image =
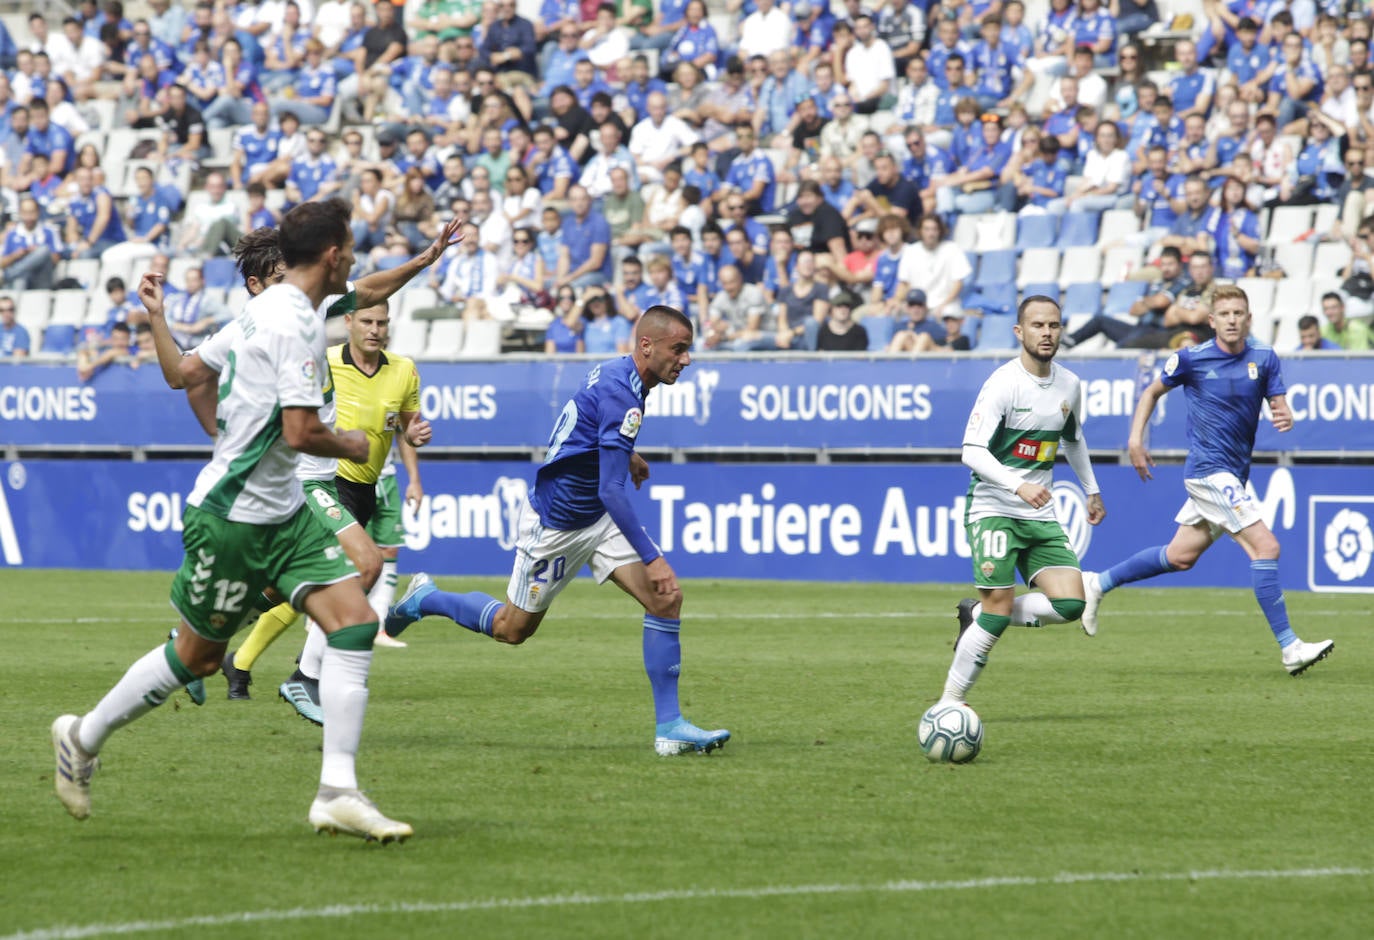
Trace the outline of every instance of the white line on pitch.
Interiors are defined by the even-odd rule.
[[[626,905],[726,899],[755,900],[773,897],[875,893],[924,893],[1083,884],[1275,880],[1345,877],[1364,878],[1374,876],[1372,868],[1327,867],[1284,870],[1209,870],[1151,873],[1129,872],[1068,873],[1044,877],[1016,876],[940,881],[905,880],[874,884],[829,884],[764,886],[755,888],[697,889],[605,895],[575,894],[444,902],[400,902],[381,904],[358,904],[234,913],[163,920],[53,927],[7,935],[0,940],[79,940],[90,937],[176,931],[242,924],[315,920],[368,915],[450,913],[497,910]]]

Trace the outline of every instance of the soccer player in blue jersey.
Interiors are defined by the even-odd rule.
[[[536,475],[533,491],[521,512],[515,562],[504,603],[483,593],[454,594],[438,590],[426,574],[417,574],[386,619],[386,632],[393,637],[426,615],[445,616],[467,629],[516,645],[533,635],[554,599],[586,564],[599,582],[612,581],[643,604],[643,656],[653,695],[656,717],[655,751],[662,756],[709,752],[724,745],[731,735],[727,730],[704,731],[682,716],[678,698],[682,591],[665,556],[640,525],[625,488],[628,480],[639,486],[648,475],[648,466],[634,451],[649,391],[658,384],[674,384],[690,362],[693,331],[690,321],[675,308],[654,304],[636,322],[633,353],[595,366],[555,422],[545,460]]]
[[[1216,338],[1179,351],[1167,361],[1163,373],[1145,390],[1134,414],[1129,441],[1130,459],[1143,480],[1150,480],[1153,461],[1144,442],[1145,431],[1158,400],[1174,388],[1183,387],[1188,408],[1188,453],[1185,469],[1187,501],[1174,519],[1180,524],[1169,545],[1148,547],[1101,573],[1084,573],[1086,606],[1082,616],[1083,629],[1090,635],[1097,633],[1097,611],[1104,595],[1121,585],[1191,567],[1225,530],[1249,555],[1254,594],[1282,651],[1282,664],[1290,675],[1298,675],[1333,651],[1332,640],[1310,643],[1300,640],[1290,626],[1278,575],[1279,544],[1245,489],[1262,402],[1269,402],[1273,425],[1280,433],[1290,430],[1294,421],[1287,403],[1279,360],[1273,349],[1249,338],[1250,314],[1246,292],[1229,284],[1215,290],[1210,319]]]

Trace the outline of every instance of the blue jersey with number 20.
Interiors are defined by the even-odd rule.
[[[1273,348],[1249,338],[1242,353],[1232,355],[1218,348],[1214,340],[1180,350],[1168,359],[1160,379],[1167,388],[1184,387],[1188,410],[1187,433],[1189,450],[1185,465],[1185,477],[1193,479],[1219,472],[1232,472],[1242,483],[1247,482],[1262,403],[1269,398],[1285,394],[1280,362]]]
[[[635,518],[624,489],[631,454],[641,426],[647,392],[630,355],[600,363],[588,373],[583,384],[565,406],[555,424],[544,463],[538,470],[531,502],[544,525],[557,530],[571,530],[589,527],[608,512],[638,550],[640,540],[652,545]]]

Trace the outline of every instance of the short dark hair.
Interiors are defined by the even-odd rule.
[[[681,235],[691,238],[693,233],[686,227],[681,225],[675,225],[669,232],[669,238],[671,239]]]
[[[261,283],[265,283],[282,261],[282,255],[278,230],[270,226],[263,226],[241,237],[233,248],[238,270],[246,286],[250,277],[255,278]]]
[[[345,246],[351,237],[350,223],[351,207],[341,199],[334,198],[324,201],[301,203],[285,214],[279,226],[282,257],[288,268],[303,266],[318,261],[328,248]]]
[[[1049,303],[1062,312],[1058,301],[1051,297],[1041,294],[1037,294],[1026,297],[1020,304],[1017,310],[1017,323],[1019,324],[1023,321],[1025,312],[1030,305],[1037,303]]]
[[[1168,256],[1181,263],[1182,261],[1182,254],[1179,248],[1175,246],[1167,246],[1161,250],[1161,257]]]
[[[1319,328],[1320,324],[1316,316],[1310,314],[1301,316],[1297,324],[1300,331]]]
[[[107,293],[119,290],[123,291],[127,290],[126,284],[122,278],[116,276],[108,279],[105,286]]]
[[[674,323],[685,328],[690,336],[694,333],[691,321],[681,311],[669,306],[661,304],[655,304],[645,310],[636,324],[635,332],[636,340],[642,333],[655,329],[660,329]]]
[[[1328,300],[1333,300],[1344,306],[1345,301],[1341,294],[1335,291],[1331,291],[1323,294],[1320,299],[1323,303]]]

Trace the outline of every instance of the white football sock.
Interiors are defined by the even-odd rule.
[[[1011,626],[1040,627],[1047,624],[1060,624],[1066,622],[1065,618],[1055,610],[1051,602],[1045,594],[1040,592],[1030,592],[1014,598],[1011,615]]]
[[[90,754],[96,754],[113,731],[126,725],[160,705],[174,692],[185,685],[173,672],[168,662],[165,647],[160,645],[135,662],[91,711],[81,718],[78,728],[78,743],[83,750]]]
[[[975,622],[968,627],[959,641],[948,674],[941,701],[942,703],[965,702],[968,691],[974,685],[986,664],[988,654],[999,638],[985,630],[982,626]]]
[[[313,679],[320,680],[322,673],[322,660],[327,644],[326,634],[312,618],[306,617],[307,637],[306,642],[299,659],[299,669],[306,676]]]
[[[368,594],[368,601],[378,619],[379,625],[385,622],[386,615],[394,600],[397,582],[397,560],[384,560],[380,577]]]
[[[321,786],[348,789],[357,789],[355,761],[360,741],[368,698],[367,679],[373,655],[372,651],[344,650],[326,646],[322,659],[320,694],[324,722],[323,739],[323,756],[320,781]]]

